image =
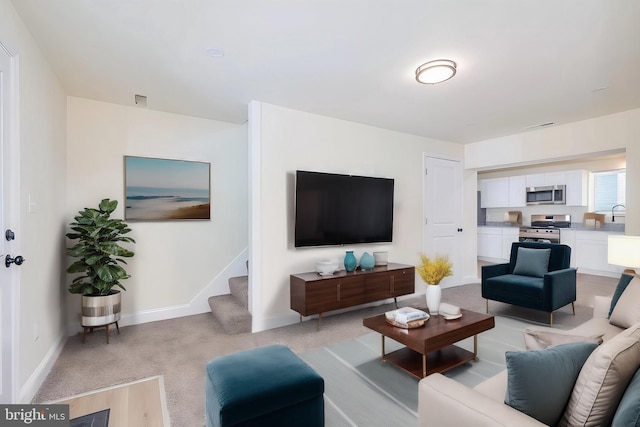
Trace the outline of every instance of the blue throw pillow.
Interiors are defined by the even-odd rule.
[[[620,297],[633,278],[634,276],[626,274],[622,274],[620,278],[616,288],[613,295],[608,316],[610,317]]]
[[[640,370],[638,370],[631,380],[619,404],[614,416],[612,423],[612,427],[640,427]]]
[[[560,421],[575,384],[577,378],[583,365],[589,356],[598,345],[594,343],[577,342],[559,345],[542,350],[511,352],[506,352],[507,378],[507,389],[505,399],[506,404],[528,415],[549,426],[555,426]]]
[[[513,274],[537,277],[543,277],[548,272],[548,268],[551,249],[539,249],[519,247],[517,252],[516,263],[514,269]]]

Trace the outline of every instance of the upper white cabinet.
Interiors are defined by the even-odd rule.
[[[526,175],[526,187],[552,186],[555,185],[566,185],[566,172],[548,172],[550,173],[534,174]]]
[[[537,187],[550,185],[546,183],[546,174],[530,174],[525,176],[526,180],[526,187]]]
[[[526,203],[526,180],[524,176],[512,176],[514,177],[494,178],[481,180],[479,185],[482,195],[481,206],[483,208],[525,207]]]
[[[505,177],[506,178],[494,178],[481,180],[480,185],[482,195],[481,202],[481,207],[486,208],[509,207],[509,178]]]
[[[526,176],[513,176],[509,178],[509,202],[508,207],[522,207],[526,206]]]
[[[479,181],[479,187],[482,194],[481,208],[514,208],[526,206],[526,188],[556,185],[565,185],[565,200],[567,206],[587,206],[588,188],[588,172],[584,170],[573,170],[569,171],[513,176],[509,177],[484,179]]]
[[[565,173],[566,179],[565,183],[566,187],[566,191],[565,198],[567,206],[587,206],[588,202],[588,172],[585,170],[573,170]]]

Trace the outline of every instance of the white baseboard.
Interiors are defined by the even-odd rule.
[[[22,404],[30,404],[37,392],[42,385],[49,374],[54,364],[58,358],[64,347],[67,337],[66,335],[61,334],[51,347],[39,364],[25,383],[20,389],[17,403]]]
[[[230,292],[228,282],[229,278],[247,275],[246,261],[248,252],[246,248],[238,255],[192,299],[189,303],[141,311],[134,313],[122,315],[119,326],[127,326],[205,313],[211,310],[207,300],[212,296],[227,294]],[[68,325],[68,332],[70,336],[82,332],[82,327],[76,322]]]

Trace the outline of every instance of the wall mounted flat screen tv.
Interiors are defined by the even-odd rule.
[[[394,180],[389,178],[370,177],[324,173],[298,170],[296,174],[295,199],[295,247],[353,244],[362,243],[392,242],[393,229]]]

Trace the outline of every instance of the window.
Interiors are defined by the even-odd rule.
[[[595,211],[599,211],[610,212],[613,206],[620,204],[624,205],[626,202],[626,169],[620,170],[593,173],[594,181],[594,203]],[[624,207],[619,207],[615,209],[624,211]]]

